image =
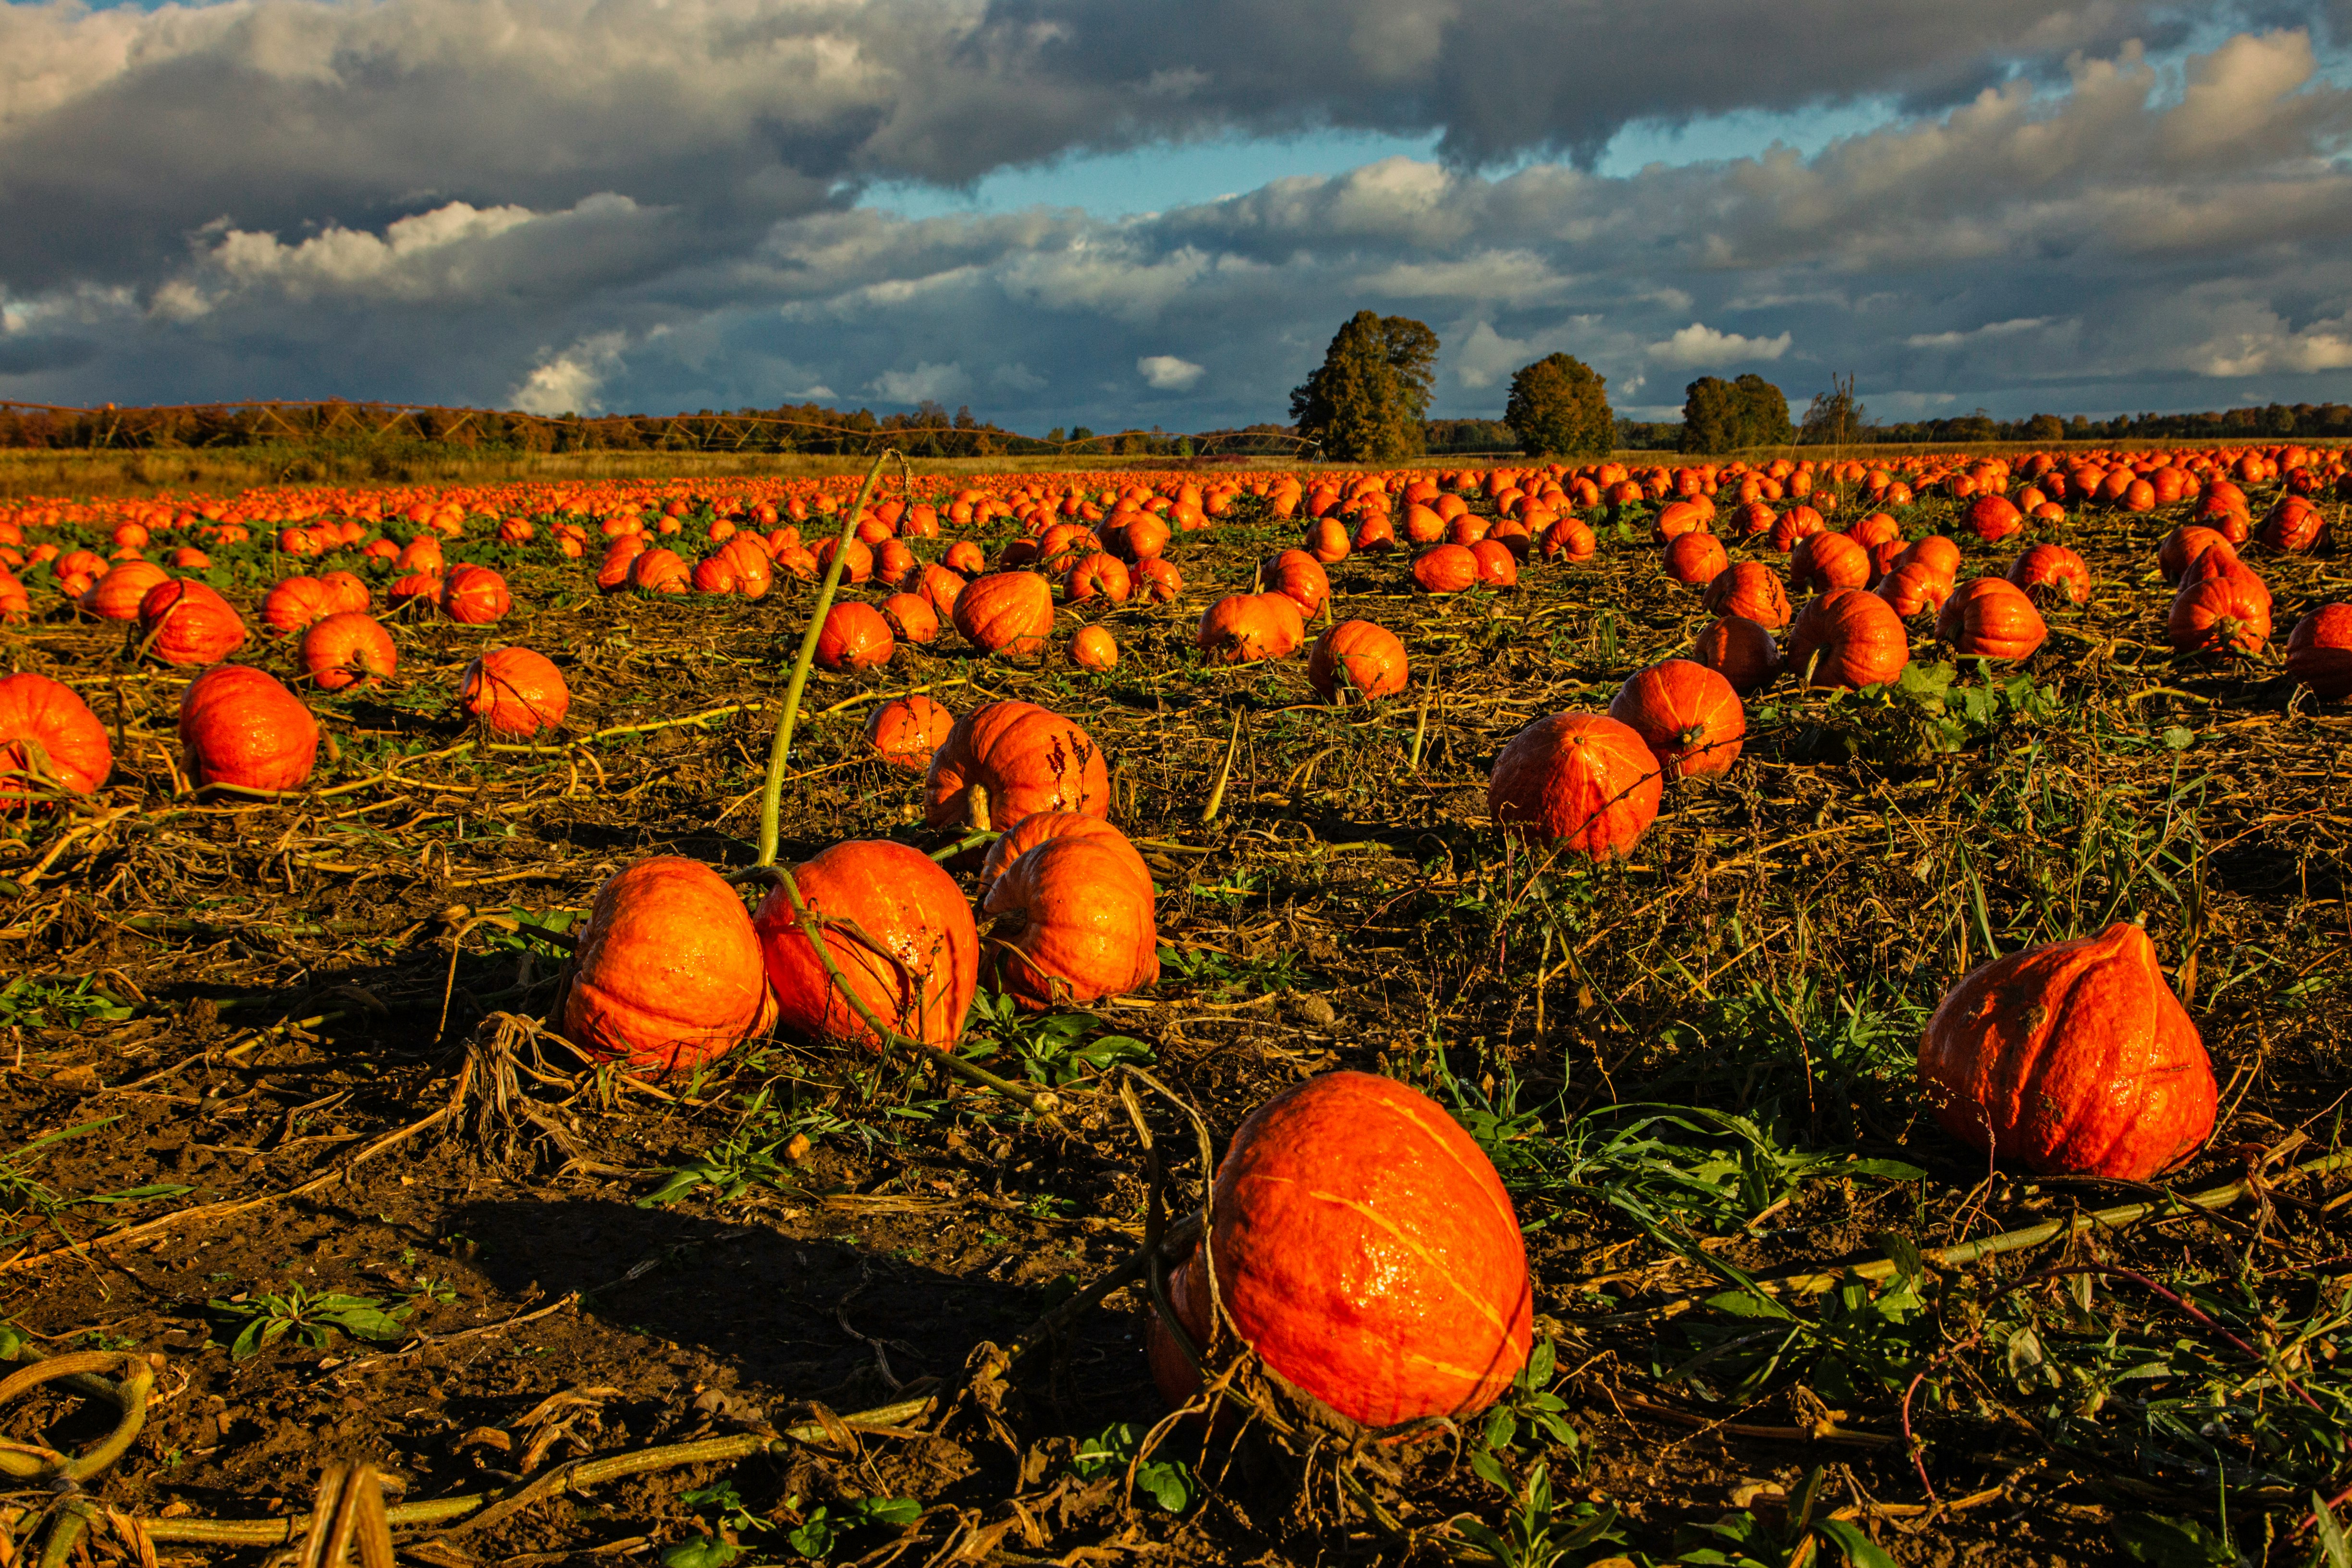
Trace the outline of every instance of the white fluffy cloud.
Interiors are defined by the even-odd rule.
[[[1754,337],[1717,330],[1696,321],[1648,346],[1651,357],[1664,365],[1680,368],[1722,368],[1742,363],[1776,361],[1788,352],[1793,336],[1786,331],[1772,338]]]
[[[2071,5],[1986,0],[1965,14],[1802,0],[1797,22],[1719,0],[1666,0],[1599,23],[1546,0],[1199,0],[1174,28],[1163,0],[223,0],[145,13],[53,3],[0,9],[0,394],[61,403],[323,395],[646,410],[770,404],[842,389],[893,405],[963,401],[1017,426],[1216,423],[1276,418],[1340,320],[1359,307],[1425,318],[1444,338],[1437,412],[1494,414],[1513,369],[1556,349],[1587,359],[1618,396],[1677,404],[1686,373],[1757,369],[1802,397],[1851,370],[1874,409],[2192,407],[2242,395],[2352,396],[2351,97],[2310,30],[2242,31],[2196,57],[2164,58],[2172,12],[2125,0]],[[1332,124],[1438,131],[1455,153],[1588,152],[1613,125],[1865,94],[1906,95],[1906,115],[1805,156],[1790,149],[1612,176],[1540,157],[1490,174],[1460,163],[1398,157],[1118,222],[1067,207],[909,220],[856,205],[866,177],[961,179],[1008,161],[1171,135]],[[1711,47],[1633,55],[1674,28]]]
[[[1136,362],[1137,372],[1153,390],[1180,392],[1188,390],[1200,381],[1204,373],[1203,365],[1165,353],[1139,357]]]

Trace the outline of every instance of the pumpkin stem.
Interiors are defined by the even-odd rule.
[[[813,605],[810,621],[793,665],[768,763],[763,790],[756,865],[772,866],[777,858],[782,789],[794,725],[822,628],[845,566],[847,544],[852,541],[856,525],[890,458],[899,456],[902,468],[902,487],[907,484],[904,458],[893,447],[886,447],[875,459],[854,502],[843,513],[843,524],[835,552]]]
[[[974,783],[968,787],[966,797],[967,823],[974,834],[992,833],[990,796],[984,784]]]

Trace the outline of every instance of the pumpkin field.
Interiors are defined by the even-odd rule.
[[[0,502],[0,1565],[749,1563],[2190,1564],[2352,1564],[2352,561],[2345,449],[2059,447],[1402,469],[1195,466],[586,479]]]

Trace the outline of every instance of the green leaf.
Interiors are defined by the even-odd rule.
[[[742,1548],[718,1537],[708,1535],[698,1535],[667,1548],[660,1558],[663,1568],[723,1568],[741,1554]]]
[[[2313,1513],[2321,1557],[2328,1568],[2352,1568],[2352,1543],[2347,1543],[2346,1533],[2326,1502],[2317,1492],[2312,1496]]]
[[[919,1499],[898,1497],[856,1499],[849,1506],[867,1522],[902,1529],[912,1525],[919,1521],[923,1511],[923,1505]]]
[[[1836,1546],[1851,1568],[1897,1568],[1895,1559],[1853,1522],[1832,1518],[1819,1521],[1815,1528]]]
[[[2237,1568],[2242,1558],[2229,1543],[2197,1521],[2147,1514],[2125,1514],[2113,1521],[2110,1529],[2131,1559],[2160,1568]]]
[[[1137,1473],[1138,1484],[1151,1496],[1160,1508],[1171,1513],[1181,1513],[1192,1500],[1192,1489],[1190,1473],[1182,1465],[1171,1462],[1151,1462],[1139,1467]]]

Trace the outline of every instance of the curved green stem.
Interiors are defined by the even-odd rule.
[[[762,796],[757,865],[765,868],[775,865],[780,834],[781,795],[793,729],[823,626],[845,569],[847,547],[854,538],[857,519],[865,510],[888,458],[899,455],[895,448],[886,448],[876,458],[854,502],[845,511],[834,557],[819,588],[786,690],[784,704],[771,749]]]

